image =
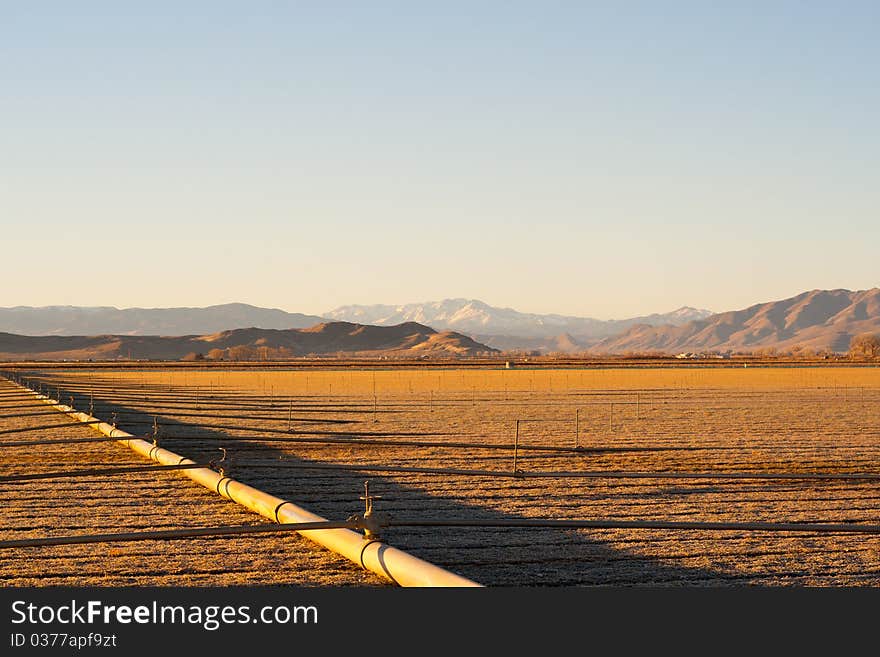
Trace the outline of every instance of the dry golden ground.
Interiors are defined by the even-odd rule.
[[[851,480],[736,480],[681,478],[535,478],[369,471],[386,466],[481,469],[508,474],[513,468],[513,441],[519,420],[518,470],[672,473],[795,472],[847,473],[880,472],[880,370],[873,368],[734,369],[602,370],[474,370],[434,369],[270,371],[45,371],[34,375],[85,410],[91,401],[99,418],[116,413],[121,427],[136,434],[148,433],[157,417],[165,447],[194,458],[215,458],[221,445],[227,448],[233,476],[334,520],[359,510],[363,479],[383,498],[375,504],[396,518],[429,519],[569,518],[574,519],[880,523],[880,482]],[[487,585],[880,585],[880,537],[868,535],[597,529],[389,528],[386,541]],[[223,564],[206,577],[223,577],[249,563],[259,546],[303,541],[288,536],[195,542],[224,552]],[[251,516],[175,474],[151,476],[199,490],[221,515],[204,524],[240,523]],[[188,502],[175,506],[176,492],[170,491],[139,507],[164,526],[178,526]],[[14,502],[19,526],[38,516],[38,493]],[[116,489],[130,499],[133,479],[82,483],[87,491]],[[527,449],[536,446],[638,449],[642,451],[543,452]],[[343,463],[361,470],[301,469],[314,463]],[[148,547],[163,555],[177,543],[122,547],[135,553]],[[285,582],[284,563],[280,558],[274,575]],[[331,439],[385,442],[288,442]],[[472,447],[442,446],[452,442],[476,444]],[[111,503],[106,492],[95,505]]]

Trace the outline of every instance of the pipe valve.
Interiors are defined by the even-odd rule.
[[[364,481],[364,494],[358,498],[365,501],[365,509],[363,513],[350,516],[347,520],[355,525],[355,528],[363,531],[365,540],[378,540],[380,533],[383,528],[387,527],[391,519],[390,514],[374,511],[373,506],[374,500],[381,499],[381,496],[371,495],[369,489],[369,481]]]

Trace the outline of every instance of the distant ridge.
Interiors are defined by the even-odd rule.
[[[880,333],[880,287],[867,290],[853,291],[842,289],[809,291],[787,299],[757,304],[744,309],[717,314],[679,326],[659,326],[637,325],[620,335],[603,340],[593,347],[593,351],[609,353],[663,351],[668,353],[706,351],[751,351],[765,349],[787,350],[796,347],[818,351],[846,352],[853,336],[863,333]]]
[[[203,358],[229,360],[256,360],[308,356],[322,356],[416,358],[425,356],[436,357],[469,357],[496,352],[492,348],[477,342],[466,336],[451,331],[441,332],[413,322],[387,327],[369,326],[343,322],[329,322],[302,329],[273,329],[251,328],[229,330],[201,336],[181,336],[177,337],[114,335],[86,336],[28,336],[0,333],[0,360],[105,360],[128,359],[175,360],[186,358]]]
[[[456,298],[439,301],[407,304],[398,306],[384,305],[358,305],[342,306],[323,314],[330,319],[381,325],[390,325],[408,321],[414,321],[440,329],[456,330],[473,336],[479,340],[494,340],[510,348],[537,344],[578,349],[594,343],[601,338],[617,334],[634,324],[681,324],[711,315],[711,311],[683,307],[668,313],[643,316],[619,320],[607,320],[552,314],[536,314],[524,313],[508,308],[494,307],[475,299]]]
[[[167,308],[135,308],[56,306],[34,307],[22,306],[0,309],[0,331],[24,335],[167,335],[171,336],[200,335],[231,329],[253,327],[273,329],[304,328],[325,320],[317,316],[286,312],[279,309],[267,309],[241,303],[230,303],[199,308],[189,307]]]
[[[716,314],[686,306],[671,312],[618,320],[603,320],[552,314],[541,315],[494,307],[477,300],[463,298],[404,305],[342,306],[321,317],[236,303],[197,308],[130,308],[57,306],[0,308],[0,331],[8,333],[6,354],[42,353],[47,345],[23,347],[22,337],[81,337],[52,344],[51,353],[92,353],[111,358],[132,354],[168,354],[141,358],[176,358],[201,351],[211,342],[229,347],[272,348],[299,354],[306,348],[311,353],[406,350],[465,355],[489,350],[608,354],[632,352],[741,352],[798,347],[806,350],[846,352],[852,337],[861,333],[880,333],[880,287],[867,290],[812,290],[784,300],[759,303],[744,309]],[[271,331],[303,330],[284,339]],[[372,330],[376,327],[395,330],[382,336]],[[405,343],[399,332],[409,332],[405,337],[420,336]],[[240,331],[269,331],[265,335]]]
[[[256,327],[267,329],[307,328],[328,320],[345,321],[366,325],[391,326],[414,322],[442,331],[449,330],[465,334],[480,343],[504,350],[534,350],[542,352],[575,352],[587,349],[603,338],[617,334],[634,324],[680,324],[710,315],[709,311],[683,307],[669,313],[649,315],[620,320],[601,320],[553,314],[544,315],[524,313],[508,308],[497,308],[475,299],[447,299],[442,301],[396,306],[344,306],[331,311],[323,317],[234,303],[204,307],[150,308],[134,308],[58,306],[0,308],[0,331],[18,335],[92,336],[97,335],[157,336],[207,335],[233,329]]]

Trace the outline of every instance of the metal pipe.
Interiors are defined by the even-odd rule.
[[[356,523],[348,522],[331,522],[281,524],[273,523],[269,524],[187,528],[183,529],[130,532],[107,534],[93,534],[8,540],[0,541],[0,549],[100,543],[148,540],[169,540],[221,536],[267,533],[279,533],[289,531],[301,531],[311,529],[352,527]]]
[[[392,527],[419,527],[532,528],[609,529],[684,530],[727,531],[751,531],[815,533],[851,533],[880,534],[880,525],[861,525],[853,523],[793,522],[726,522],[700,521],[582,520],[521,518],[519,519],[476,519],[424,520],[412,519],[390,520],[387,524]]]
[[[27,447],[48,445],[57,444],[97,443],[104,442],[116,442],[115,438],[104,437],[102,438],[95,437],[93,438],[73,438],[57,439],[37,440],[15,441],[5,441],[0,444],[0,448],[4,449],[8,448]]]
[[[183,470],[207,466],[203,464],[183,464],[179,465],[126,466],[113,468],[103,468],[81,469],[66,471],[58,471],[39,473],[24,473],[0,476],[0,483],[10,483],[48,479],[106,476],[110,476],[169,470]]]
[[[57,411],[47,410],[45,411],[27,412],[23,413],[9,414],[0,414],[0,420],[5,419],[15,419],[25,417],[43,416],[56,415]]]
[[[0,434],[4,434],[23,433],[32,431],[45,430],[59,428],[65,428],[73,426],[80,426],[83,424],[95,424],[101,422],[100,420],[93,420],[89,422],[75,422],[59,423],[44,425],[29,427],[22,427],[0,430]]]
[[[322,445],[331,444],[404,446],[448,448],[461,448],[500,451],[510,450],[509,446],[497,443],[483,443],[395,440],[389,440],[362,438],[323,438],[307,436],[291,436],[280,438],[265,436],[259,437],[233,436],[164,435],[163,440],[189,440],[203,443],[212,442],[225,442],[234,443],[240,449],[251,447],[251,443],[289,443]],[[744,448],[739,446],[711,445],[699,446],[662,446],[572,447],[520,444],[518,450],[566,453],[592,454],[665,452],[740,451]],[[72,438],[19,441],[0,441],[0,450],[8,448],[54,444],[110,441],[110,439],[90,438]],[[845,451],[855,449],[873,449],[876,445],[854,444],[839,446],[787,445],[788,450],[812,451],[823,450]],[[746,448],[751,451],[777,451],[778,445],[751,445]]]
[[[324,438],[309,436],[292,436],[279,438],[267,436],[226,436],[222,437],[191,435],[165,435],[165,440],[193,440],[206,442],[229,441],[239,444],[256,442],[261,443],[309,443],[321,445],[330,444],[405,446],[440,448],[459,448],[502,451],[510,451],[509,445],[497,443],[489,443],[446,441],[389,440],[365,438]],[[631,446],[609,447],[574,447],[528,444],[519,444],[519,450],[586,454],[591,453],[618,453],[668,451],[727,451],[744,449],[737,446]],[[749,450],[778,450],[777,446],[748,446]],[[832,449],[844,449],[836,447]]]
[[[360,420],[351,420],[316,418],[295,417],[291,415],[284,416],[258,415],[250,414],[235,415],[227,413],[221,414],[217,413],[193,412],[185,410],[170,412],[170,407],[162,406],[157,410],[153,408],[136,411],[121,411],[116,413],[121,416],[140,417],[146,415],[154,414],[158,412],[167,417],[199,417],[219,419],[236,419],[277,421],[286,420],[306,423],[327,424],[355,424]],[[113,404],[100,402],[95,405],[96,410],[110,410],[119,406]]]
[[[795,473],[741,472],[635,471],[523,471],[519,469],[515,471],[415,466],[380,466],[364,464],[303,462],[297,463],[280,461],[276,462],[237,462],[238,466],[247,469],[261,469],[326,470],[347,472],[451,475],[529,479],[560,479],[573,478],[596,479],[663,479],[694,480],[699,479],[724,480],[813,480],[880,481],[880,473],[821,473],[817,472]],[[0,483],[84,476],[109,476],[153,471],[190,469],[211,466],[204,464],[186,464],[182,465],[128,466],[113,468],[84,469],[30,474],[26,473],[0,476]],[[97,439],[110,442],[117,439]]]
[[[385,526],[405,527],[506,528],[614,529],[774,532],[819,533],[849,533],[880,534],[880,525],[859,525],[851,523],[825,523],[755,522],[670,521],[583,520],[525,518],[521,519],[499,519],[389,520]],[[299,523],[186,528],[182,529],[34,538],[0,541],[0,549],[148,540],[168,540],[295,531],[299,532],[321,529],[337,529],[357,526],[354,522],[336,522],[326,521]]]
[[[480,585],[474,582],[377,540],[365,540],[363,535],[348,529],[301,530],[301,535],[402,586],[466,587]],[[328,520],[294,504],[237,481],[208,468],[196,468],[182,471],[192,480],[245,507],[279,523],[324,522]],[[88,423],[97,430],[145,457],[164,465],[196,464],[192,460],[148,442],[59,402],[35,393],[37,399],[78,420]]]
[[[596,479],[673,479],[680,480],[699,479],[722,480],[829,480],[880,481],[880,473],[821,473],[817,472],[797,473],[740,472],[610,471],[517,471],[411,466],[376,466],[364,464],[336,463],[290,463],[282,461],[277,463],[238,463],[243,468],[268,468],[314,470],[331,470],[384,473],[455,475],[482,477],[514,477],[520,479],[560,479],[573,478]]]

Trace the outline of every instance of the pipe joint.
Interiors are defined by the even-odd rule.
[[[390,525],[391,519],[391,515],[386,513],[370,511],[362,514],[354,514],[347,519],[353,526],[357,530],[363,531],[363,537],[365,541],[379,541],[382,530]]]

